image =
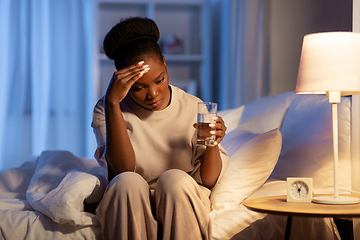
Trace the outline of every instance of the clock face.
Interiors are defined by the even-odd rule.
[[[291,177],[287,177],[287,202],[311,202],[312,200],[312,178]]]
[[[309,193],[309,189],[308,185],[304,182],[300,180],[293,182],[290,188],[290,192],[293,198],[297,199],[301,199],[307,197]]]

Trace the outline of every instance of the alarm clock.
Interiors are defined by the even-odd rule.
[[[311,202],[312,200],[312,178],[289,177],[288,177],[287,180],[287,202]]]

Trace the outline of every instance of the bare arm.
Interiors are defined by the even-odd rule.
[[[106,129],[106,135],[105,154],[108,165],[111,170],[115,175],[125,171],[134,171],[135,167],[135,154],[130,141],[122,114],[120,109],[119,104],[115,104],[105,103]]]
[[[215,146],[207,146],[204,153],[204,157],[203,162],[200,168],[200,173],[203,185],[210,189],[215,185],[219,176],[221,172],[222,166],[222,161],[220,156],[219,145],[225,135],[226,127],[222,118],[218,116],[215,124],[209,126],[213,129],[211,134],[218,136],[215,142]]]
[[[125,171],[134,171],[135,167],[135,154],[127,132],[126,126],[119,104],[126,96],[134,82],[135,82],[145,73],[149,70],[147,66],[143,66],[143,62],[128,67],[114,73],[114,74],[105,95],[105,110],[106,132],[105,154],[108,165],[111,171],[115,175]]]

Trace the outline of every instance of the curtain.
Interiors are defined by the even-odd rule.
[[[95,103],[92,96],[93,76],[92,72],[93,60],[93,53],[94,5],[93,0],[0,0],[0,22],[1,26],[0,43],[0,101],[2,108],[0,112],[0,170],[18,166],[30,156],[36,156],[45,150],[67,150],[78,156],[88,156],[94,149],[93,137],[90,125],[92,109]]]
[[[352,189],[360,192],[360,177],[358,173],[360,168],[360,147],[359,149],[360,141],[360,95],[352,95],[352,133],[351,142],[352,144],[351,149],[352,163],[351,161],[352,169]],[[352,28],[353,32],[357,32],[360,33],[360,0],[353,0],[353,24]],[[360,226],[359,228],[358,233],[360,235]]]
[[[213,59],[213,92],[214,100],[219,103],[219,108],[223,110],[237,107],[262,97],[268,95],[269,91],[269,1],[261,0],[211,0],[212,12],[212,19]]]

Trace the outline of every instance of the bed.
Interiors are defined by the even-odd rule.
[[[230,158],[222,178],[212,192],[211,197],[212,210],[211,212],[213,240],[272,239],[283,239],[285,230],[286,217],[262,214],[250,211],[241,204],[245,199],[263,196],[286,195],[286,177],[313,177],[313,193],[333,193],[332,164],[332,147],[331,106],[324,95],[296,95],[292,92],[286,92],[275,96],[269,96],[237,108],[220,112],[228,127],[227,134],[222,143],[229,154]],[[0,239],[101,239],[100,228],[94,210],[106,188],[106,182],[104,174],[94,159],[75,156],[67,151],[45,151],[39,156],[29,157],[22,166],[0,172]],[[351,159],[352,129],[352,97],[343,97],[339,107],[339,181],[340,193],[348,193],[354,186],[351,166],[357,164]],[[332,218],[294,218],[291,239],[340,239],[337,227]]]

